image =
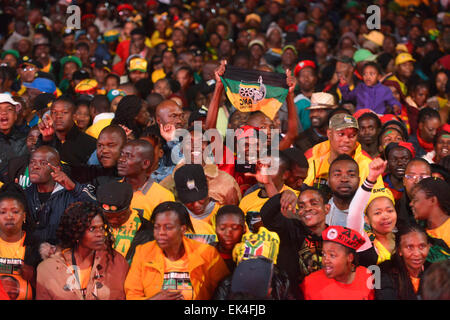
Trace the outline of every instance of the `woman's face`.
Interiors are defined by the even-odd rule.
[[[111,112],[114,112],[115,113],[117,109],[119,103],[123,97],[124,96],[118,95],[120,96],[116,96],[111,102]]]
[[[97,214],[92,220],[88,228],[85,232],[80,242],[80,246],[93,250],[100,250],[104,248],[105,244],[105,224],[101,216]]]
[[[400,94],[396,87],[392,86],[389,86],[389,87],[391,90],[394,97],[397,101],[400,101]]]
[[[398,143],[399,142],[403,141],[403,139],[400,133],[399,133],[395,130],[389,130],[383,135],[381,143],[383,150],[389,143],[394,142]]]
[[[164,250],[171,248],[176,248],[180,246],[182,242],[182,237],[186,230],[186,226],[180,224],[178,216],[175,212],[171,211],[167,211],[158,214],[155,220],[154,227],[154,236],[157,243],[160,248]]]
[[[216,225],[216,233],[218,237],[219,244],[224,250],[228,251],[232,251],[235,245],[241,241],[242,236],[245,231],[244,229],[243,222],[237,215],[233,214],[224,214],[219,220]]]
[[[327,278],[340,278],[344,277],[351,272],[351,265],[353,258],[353,254],[348,254],[345,248],[341,245],[337,243],[329,241],[324,241],[323,245],[323,249],[322,268],[324,271]]]
[[[436,160],[444,159],[443,158],[450,154],[449,152],[450,150],[450,134],[442,134],[437,140],[435,149],[436,151]]]
[[[430,214],[430,210],[433,206],[432,201],[432,197],[428,198],[426,196],[425,192],[421,190],[416,188],[417,189],[413,189],[413,196],[410,205],[415,219],[420,220],[427,220]]]
[[[74,114],[73,118],[78,128],[83,131],[87,128],[90,122],[90,117],[89,110],[88,106],[84,105],[80,106],[79,106],[77,110]]]
[[[430,248],[430,246],[427,241],[425,234],[413,231],[401,237],[400,244],[398,250],[399,254],[403,259],[406,265],[408,270],[420,270],[425,262],[427,256]]]
[[[137,124],[141,126],[147,126],[150,121],[150,114],[147,109],[146,106],[142,106],[141,109],[135,119]]]
[[[5,198],[0,203],[0,235],[5,235],[9,236],[17,234],[21,232],[23,223],[25,219],[25,211],[23,206],[18,200]]]
[[[380,197],[382,198],[377,198],[370,203],[367,210],[367,216],[370,225],[375,232],[380,234],[385,235],[391,232],[394,228],[397,220],[397,216],[395,208],[391,200],[385,197]]]

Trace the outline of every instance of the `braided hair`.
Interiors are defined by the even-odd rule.
[[[134,95],[129,95],[123,97],[119,103],[116,111],[115,116],[111,123],[111,124],[122,125],[126,126],[128,129],[132,130],[134,135],[136,139],[139,138],[142,133],[143,129],[136,121],[135,119],[138,114],[142,108],[142,102],[140,98]]]

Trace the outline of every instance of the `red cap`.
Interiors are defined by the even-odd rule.
[[[391,114],[386,114],[382,116],[381,115],[380,119],[383,125],[384,124],[387,122],[392,120],[401,122],[402,121],[398,119],[395,115]]]
[[[134,7],[132,5],[128,4],[122,4],[118,6],[117,9],[118,12],[125,10],[134,11]]]
[[[300,61],[296,66],[294,70],[294,75],[297,76],[300,71],[304,68],[307,67],[311,67],[315,69],[316,67],[315,63],[311,60],[302,60],[304,61]]]
[[[330,241],[335,242],[352,249],[356,251],[358,249],[365,243],[365,239],[356,231],[345,227],[339,226],[331,226],[327,228],[322,232],[322,237],[324,241]]]
[[[403,147],[407,149],[411,152],[412,158],[416,157],[415,156],[415,149],[413,145],[412,144],[412,143],[401,141],[402,142],[398,142],[398,146],[399,146]]]
[[[353,117],[357,119],[363,115],[363,114],[368,113],[372,113],[378,116],[373,110],[366,108],[362,109],[361,109],[357,111],[353,114]]]
[[[438,63],[445,68],[445,69],[450,70],[450,54],[448,54],[442,57],[438,60]]]
[[[441,131],[449,132],[450,134],[450,124],[446,124],[442,125],[439,129]]]
[[[82,16],[81,19],[83,21],[87,19],[95,19],[96,16],[93,14],[86,14]]]
[[[291,24],[284,27],[285,31],[286,32],[297,32],[297,24]]]
[[[239,127],[236,132],[237,132],[236,138],[239,140],[243,138],[250,137],[254,136],[259,129],[259,128],[248,125],[244,125],[244,126]],[[241,130],[243,131],[240,131]]]
[[[158,4],[159,3],[155,0],[149,0],[146,2],[146,6],[148,7],[153,6],[157,6]]]

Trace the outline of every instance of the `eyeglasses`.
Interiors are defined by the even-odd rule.
[[[409,175],[405,174],[405,178],[409,180],[417,180],[417,179],[421,180],[427,178],[431,177],[429,176],[431,175]]]
[[[29,67],[25,66],[21,68],[24,70],[22,71],[34,71],[35,69],[35,67],[27,66]]]

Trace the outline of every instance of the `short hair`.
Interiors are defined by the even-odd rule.
[[[431,174],[431,167],[428,161],[420,157],[416,157],[412,159],[407,163],[407,164],[405,168],[405,171],[412,163],[416,163],[417,162],[425,164],[427,168],[428,167],[430,171]]]
[[[109,78],[113,78],[118,82],[116,83],[120,84],[120,77],[118,75],[111,73],[110,73],[106,76],[105,80],[106,82]]]
[[[191,67],[187,66],[184,66],[184,65],[180,67],[176,70],[176,74],[177,73],[182,70],[184,70],[188,72],[189,76],[193,77],[194,73],[193,69]]]
[[[441,120],[440,115],[438,111],[434,109],[429,107],[424,107],[426,108],[421,109],[418,114],[418,118],[417,123],[422,123],[429,119],[434,118]]]
[[[382,72],[380,67],[379,64],[373,61],[371,61],[366,63],[365,63],[362,68],[362,73],[364,73],[364,70],[368,67],[372,67],[376,69],[379,75],[380,73],[381,75],[381,71]]]
[[[120,136],[123,141],[123,145],[124,144],[127,142],[127,138],[126,134],[124,130],[121,126],[112,124],[111,125],[104,127],[101,131],[99,135],[99,136],[105,133],[116,133]]]
[[[315,187],[307,186],[305,187],[303,187],[299,196],[300,197],[302,193],[306,192],[307,191],[312,191],[318,193],[321,198],[322,199],[324,204],[327,204],[329,199],[327,194],[323,189],[319,189]]]
[[[225,215],[230,214],[237,216],[244,225],[245,221],[245,215],[241,208],[239,206],[235,205],[224,205],[217,211],[216,218],[216,224],[218,223],[221,218]]]
[[[154,209],[151,217],[150,221],[154,226],[157,216],[162,213],[170,211],[175,212],[179,219],[181,225],[187,226],[187,231],[195,232],[194,228],[191,221],[190,216],[185,206],[178,202],[170,201],[166,201],[161,203]]]
[[[358,118],[358,123],[361,123],[359,122],[366,119],[370,119],[374,120],[378,128],[380,128],[382,127],[382,123],[380,119],[377,115],[372,112],[367,112],[363,114]]]
[[[95,110],[97,114],[108,112],[110,111],[110,103],[108,99],[105,95],[95,95],[93,99],[91,101],[89,105],[91,107]]]
[[[65,95],[61,95],[60,97],[56,98],[53,102],[51,106],[52,107],[58,102],[63,102],[64,104],[69,106],[72,113],[76,112],[75,111],[75,104],[71,98],[69,96]]]
[[[332,161],[329,167],[329,172],[331,172],[332,168],[337,162],[342,161],[349,161],[356,165],[356,166],[358,169],[358,174],[359,172],[359,166],[357,162],[350,156],[347,154],[339,154],[337,158]]]
[[[85,42],[80,42],[76,44],[75,49],[79,49],[83,48],[88,51],[90,50],[89,45]]]
[[[15,183],[10,182],[3,185],[0,189],[0,202],[1,202],[5,199],[12,199],[18,201],[22,206],[26,215],[28,215],[28,207],[27,203],[26,196],[22,187]]]
[[[450,172],[445,168],[439,164],[433,163],[431,164],[430,165],[432,174],[435,173],[437,173],[443,176],[444,180],[448,183],[450,183]]]
[[[445,260],[433,263],[426,271],[421,282],[422,286],[421,289],[421,293],[424,300],[450,300],[450,260]]]
[[[126,145],[132,145],[130,146],[138,147],[142,149],[141,151],[142,155],[145,160],[149,160],[153,162],[154,156],[154,152],[153,145],[149,142],[147,140],[137,139],[136,140],[132,140],[127,142]]]

